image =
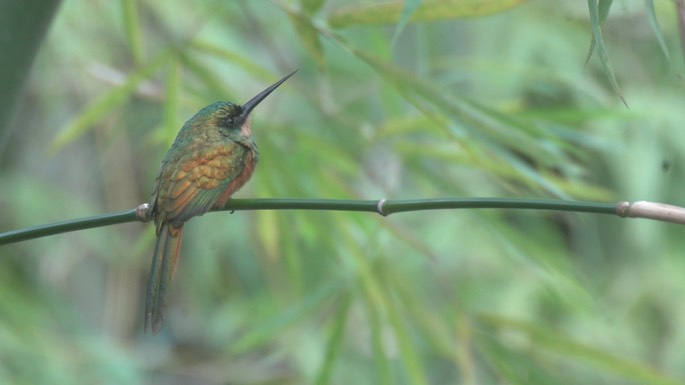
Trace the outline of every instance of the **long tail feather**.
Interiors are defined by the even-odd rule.
[[[181,247],[182,231],[183,227],[176,227],[171,224],[163,224],[159,232],[155,247],[149,276],[147,286],[145,313],[145,324],[144,328],[145,332],[152,332],[153,336],[157,334],[161,328],[163,323],[163,312],[166,306],[166,299],[169,286],[175,274],[179,253]]]

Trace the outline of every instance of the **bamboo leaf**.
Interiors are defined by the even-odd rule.
[[[225,86],[224,79],[206,64],[198,59],[195,55],[181,54],[181,60],[185,69],[191,74],[195,76],[200,83],[204,86],[202,93],[204,97],[210,100],[235,100],[234,96],[229,93]]]
[[[320,286],[314,291],[305,296],[297,303],[285,310],[266,320],[251,327],[249,331],[241,336],[230,348],[231,352],[236,353],[240,353],[260,345],[299,320],[306,315],[312,313],[321,303],[329,298],[341,289],[342,285],[342,281],[336,280]]]
[[[606,49],[601,29],[601,15],[597,0],[588,0],[588,3],[593,32],[594,40],[605,74],[609,80],[612,87],[626,107],[629,107],[622,94]]]
[[[341,302],[335,315],[334,320],[326,346],[326,351],[323,363],[316,378],[315,383],[319,385],[329,384],[333,367],[340,352],[342,351],[345,333],[345,327],[348,317],[351,301],[351,295],[345,292],[339,302]]]
[[[136,65],[139,66],[143,63],[143,58],[142,39],[140,31],[141,30],[139,20],[137,2],[136,0],[122,0],[121,2],[124,25],[124,27],[131,54]]]
[[[164,108],[164,124],[166,128],[165,132],[176,133],[180,127],[178,116],[179,106],[179,98],[182,91],[182,85],[180,65],[177,54],[169,63],[166,84],[166,94]],[[168,136],[170,141],[174,138],[175,134],[170,136]],[[167,144],[170,145],[171,141]]]
[[[311,15],[321,9],[325,2],[325,0],[301,0],[301,4],[306,13]]]
[[[272,72],[259,62],[248,57],[237,53],[220,46],[215,45],[210,43],[197,41],[190,44],[190,48],[198,52],[214,56],[221,59],[226,62],[236,65],[250,74],[265,81],[271,80],[273,76]]]
[[[385,351],[383,340],[383,329],[380,317],[380,310],[371,303],[365,301],[366,317],[368,321],[371,334],[371,345],[374,358],[377,375],[377,379],[376,383],[383,385],[388,385],[393,384],[390,368],[390,364],[388,356]]]
[[[314,59],[320,72],[325,69],[325,57],[322,44],[321,43],[319,35],[315,29],[311,27],[310,23],[305,23],[301,22],[301,18],[306,17],[300,14],[292,15],[291,13],[291,19],[295,29],[299,36],[302,43]]]
[[[676,10],[678,17],[678,21],[680,37],[681,45],[681,50],[685,53],[685,0],[676,0],[675,3]]]
[[[613,0],[599,0],[598,7],[599,16],[599,20],[600,24],[603,24],[607,17],[612,4]],[[596,45],[595,39],[593,34],[591,34],[590,45],[588,52],[586,56],[585,65],[586,67],[593,54]]]
[[[584,343],[579,342],[555,332],[533,324],[495,315],[482,315],[478,318],[484,323],[498,329],[519,331],[533,339],[535,345],[540,348],[561,354],[567,358],[601,367],[619,377],[632,381],[640,381],[646,384],[657,385],[683,385],[683,382],[664,375],[644,364],[620,357]]]
[[[399,346],[400,355],[405,365],[405,369],[412,384],[423,385],[427,385],[428,381],[416,348],[412,341],[404,318],[396,302],[391,300],[389,301],[388,318],[393,330]]]
[[[412,16],[420,6],[423,0],[405,0],[398,22],[396,26],[393,38],[391,44],[394,45],[397,39],[408,23]]]
[[[0,130],[3,134],[0,138],[0,154],[2,154],[6,143],[6,139],[12,134],[5,130],[23,94],[24,84],[29,74],[35,56],[39,49],[48,30],[54,16],[60,5],[60,0],[26,0],[21,2],[13,1],[0,1],[0,34],[3,38],[0,41],[0,82],[2,89],[0,96]],[[19,128],[15,126],[10,126],[13,130]]]
[[[400,22],[403,16],[412,15],[408,18],[407,23],[478,17],[499,13],[515,7],[525,2],[526,0],[425,0],[415,9],[407,7],[404,1],[395,1],[339,10],[330,14],[328,21],[333,28],[344,28],[361,25],[371,25],[392,24]]]
[[[659,25],[654,6],[653,0],[645,0],[646,11],[650,21],[650,23],[655,34],[658,42],[666,58],[670,60],[670,55],[661,29]]]
[[[53,141],[51,147],[52,151],[58,151],[87,131],[90,127],[127,100],[136,92],[138,86],[172,58],[172,50],[169,49],[162,52],[148,64],[131,73],[127,78],[123,84],[107,92],[86,107],[81,114],[73,118],[58,134]]]

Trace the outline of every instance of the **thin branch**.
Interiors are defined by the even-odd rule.
[[[624,217],[638,217],[680,224],[685,224],[685,208],[658,203],[641,201],[632,203],[627,202],[609,203],[532,199],[473,198],[441,198],[437,199],[391,200],[322,200],[300,199],[230,199],[225,207],[214,211],[271,210],[318,210],[372,212],[385,216],[396,213],[440,209],[516,209],[545,210],[608,214]],[[127,211],[59,222],[0,233],[0,245],[13,243],[67,232],[136,221],[145,222],[149,221],[149,204],[145,203],[134,209]]]
[[[122,223],[132,222],[140,219],[136,216],[137,208],[133,210],[85,218],[57,222],[50,224],[21,229],[0,233],[0,245],[8,244],[62,233],[100,227]]]

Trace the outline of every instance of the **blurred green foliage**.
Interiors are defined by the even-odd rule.
[[[373,1],[199,1],[173,4],[157,0],[71,1],[63,3],[39,52],[0,157],[0,227],[4,230],[132,208],[147,200],[162,157],[184,121],[205,104],[224,99],[241,102],[291,70],[301,70],[254,112],[254,130],[260,149],[260,163],[254,178],[237,197],[366,199],[456,196],[546,197],[608,201],[645,199],[682,205],[685,188],[683,117],[683,58],[674,3],[631,0],[578,2],[490,0],[453,1],[391,2],[385,12]],[[684,228],[670,224],[565,213],[484,210],[420,212],[381,217],[362,213],[271,211],[208,214],[189,222],[164,329],[156,338],[142,334],[144,285],[154,236],[151,225],[125,224],[0,247],[0,384],[146,383],[168,384],[477,384],[502,383],[685,384],[685,302]],[[589,48],[597,53],[583,67]],[[448,11],[429,12],[437,5]]]
[[[28,76],[31,65],[60,3],[60,0],[27,0],[22,2],[3,0],[0,3],[0,49],[2,53],[0,57],[0,85],[3,91],[0,95],[0,145],[0,152],[7,143],[7,139],[12,132],[7,129],[13,117],[13,113],[23,94],[23,87]]]

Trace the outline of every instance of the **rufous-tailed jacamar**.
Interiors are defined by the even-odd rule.
[[[250,112],[273,91],[296,72],[292,72],[242,105],[226,102],[217,102],[202,109],[183,126],[171,147],[163,159],[152,195],[151,216],[155,222],[157,237],[148,281],[145,308],[145,332],[158,333],[163,323],[163,314],[170,283],[174,276],[178,260],[184,223],[192,217],[202,215],[213,208],[222,208],[231,196],[249,180],[256,166],[258,155],[256,143],[251,131]]]

